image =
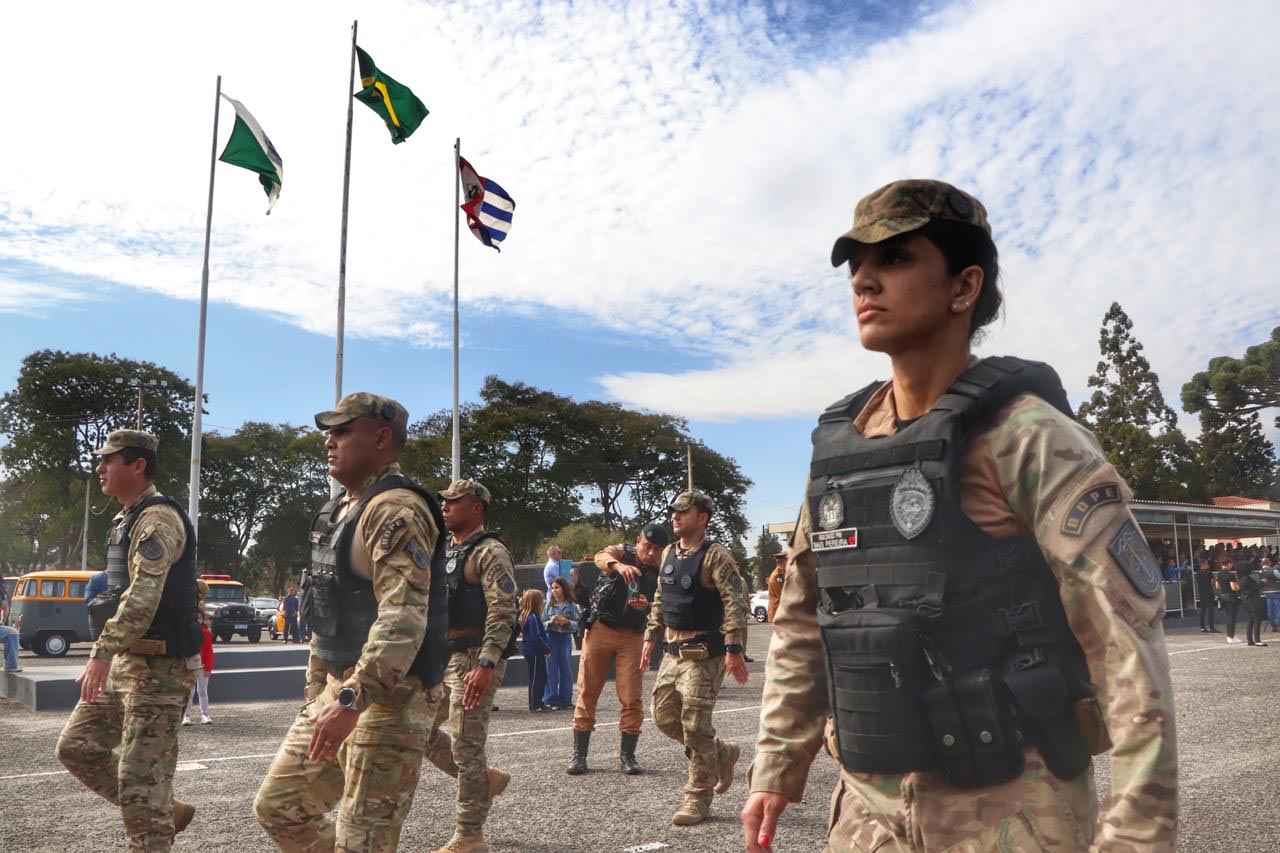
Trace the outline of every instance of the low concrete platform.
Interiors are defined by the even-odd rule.
[[[210,701],[220,704],[265,701],[302,701],[310,646],[265,644],[235,645],[216,644],[214,672],[209,682]],[[65,710],[74,707],[79,697],[79,686],[75,680],[82,666],[59,664],[29,665],[40,658],[24,659],[24,670],[19,673],[0,673],[0,699],[13,699],[34,711]],[[523,657],[517,655],[509,659],[503,687],[528,687],[528,670]],[[571,668],[576,682],[579,654],[575,649],[571,659]]]

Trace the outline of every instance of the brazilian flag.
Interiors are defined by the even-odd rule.
[[[362,89],[353,96],[366,104],[384,120],[395,144],[401,143],[414,132],[428,114],[428,110],[410,89],[378,69],[369,55],[357,46],[357,52]]]

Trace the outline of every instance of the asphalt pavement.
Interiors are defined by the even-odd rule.
[[[721,693],[716,715],[718,735],[743,746],[734,786],[714,803],[712,819],[696,827],[672,827],[668,817],[680,804],[686,764],[682,749],[646,723],[637,752],[646,774],[629,778],[616,771],[618,699],[606,685],[586,776],[571,777],[563,773],[571,754],[571,712],[529,714],[524,688],[502,688],[490,733],[489,762],[514,774],[509,790],[496,800],[485,832],[493,851],[583,851],[684,851],[710,853],[742,850],[738,813],[746,794],[745,775],[754,747],[769,626],[754,626],[748,649],[757,659],[746,687],[729,681]],[[1268,648],[1226,645],[1222,635],[1203,635],[1193,628],[1171,630],[1168,640],[1177,707],[1180,754],[1180,851],[1280,850],[1280,811],[1272,806],[1271,771],[1280,761],[1280,640]],[[198,805],[194,823],[176,841],[175,850],[253,851],[274,849],[252,816],[250,804],[299,703],[271,702],[213,707],[214,724],[181,729],[176,795]],[[124,849],[125,839],[118,814],[61,770],[52,752],[65,718],[64,712],[31,712],[14,702],[0,702],[0,850],[85,851]],[[452,830],[454,782],[426,762],[399,849],[428,850],[446,841]],[[821,754],[814,763],[805,802],[788,807],[779,829],[776,850],[822,850],[829,796],[836,777],[834,763]],[[1108,788],[1109,770],[1105,755],[1095,765],[1100,795]],[[66,664],[83,663],[73,651]]]

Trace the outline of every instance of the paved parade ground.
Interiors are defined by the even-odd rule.
[[[496,801],[485,832],[493,851],[740,851],[738,812],[746,794],[745,771],[753,751],[770,626],[752,626],[749,648],[755,658],[748,686],[725,684],[715,716],[718,733],[744,747],[734,786],[714,803],[713,819],[692,828],[671,827],[668,819],[680,804],[686,766],[683,751],[646,722],[638,753],[646,775],[626,778],[617,771],[617,702],[608,685],[602,697],[588,776],[570,777],[563,772],[571,754],[571,712],[529,714],[523,687],[501,690],[489,740],[490,762],[513,773],[511,788]],[[1170,632],[1169,646],[1178,713],[1181,788],[1180,851],[1280,850],[1280,811],[1274,804],[1280,745],[1280,641],[1265,649],[1226,645],[1222,637],[1184,628]],[[13,701],[0,701],[0,850],[85,851],[124,849],[125,840],[118,814],[62,771],[52,752],[67,712],[32,712]],[[274,849],[250,813],[252,799],[298,704],[285,702],[214,706],[214,725],[183,728],[176,794],[199,808],[192,826],[177,839],[175,850],[253,851]],[[418,852],[444,843],[452,832],[453,782],[427,763],[399,847]],[[834,763],[821,755],[813,767],[806,802],[789,808],[780,827],[776,850],[816,851],[822,849],[828,801],[835,777]],[[1097,762],[1099,789],[1106,790],[1107,761]],[[65,664],[81,664],[85,649],[77,647]]]

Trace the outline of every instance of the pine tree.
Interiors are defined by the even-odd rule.
[[[1258,411],[1224,416],[1215,409],[1207,407],[1200,411],[1202,430],[1199,446],[1199,457],[1210,492],[1216,496],[1232,495],[1280,499],[1280,477],[1275,450],[1264,435]]]
[[[1101,358],[1087,384],[1094,390],[1089,400],[1079,407],[1077,417],[1094,431],[1106,455],[1139,498],[1159,500],[1185,500],[1201,498],[1192,445],[1177,427],[1175,413],[1166,403],[1159,387],[1159,379],[1142,353],[1143,346],[1132,334],[1133,323],[1118,303],[1113,303],[1103,319],[1099,341]]]

